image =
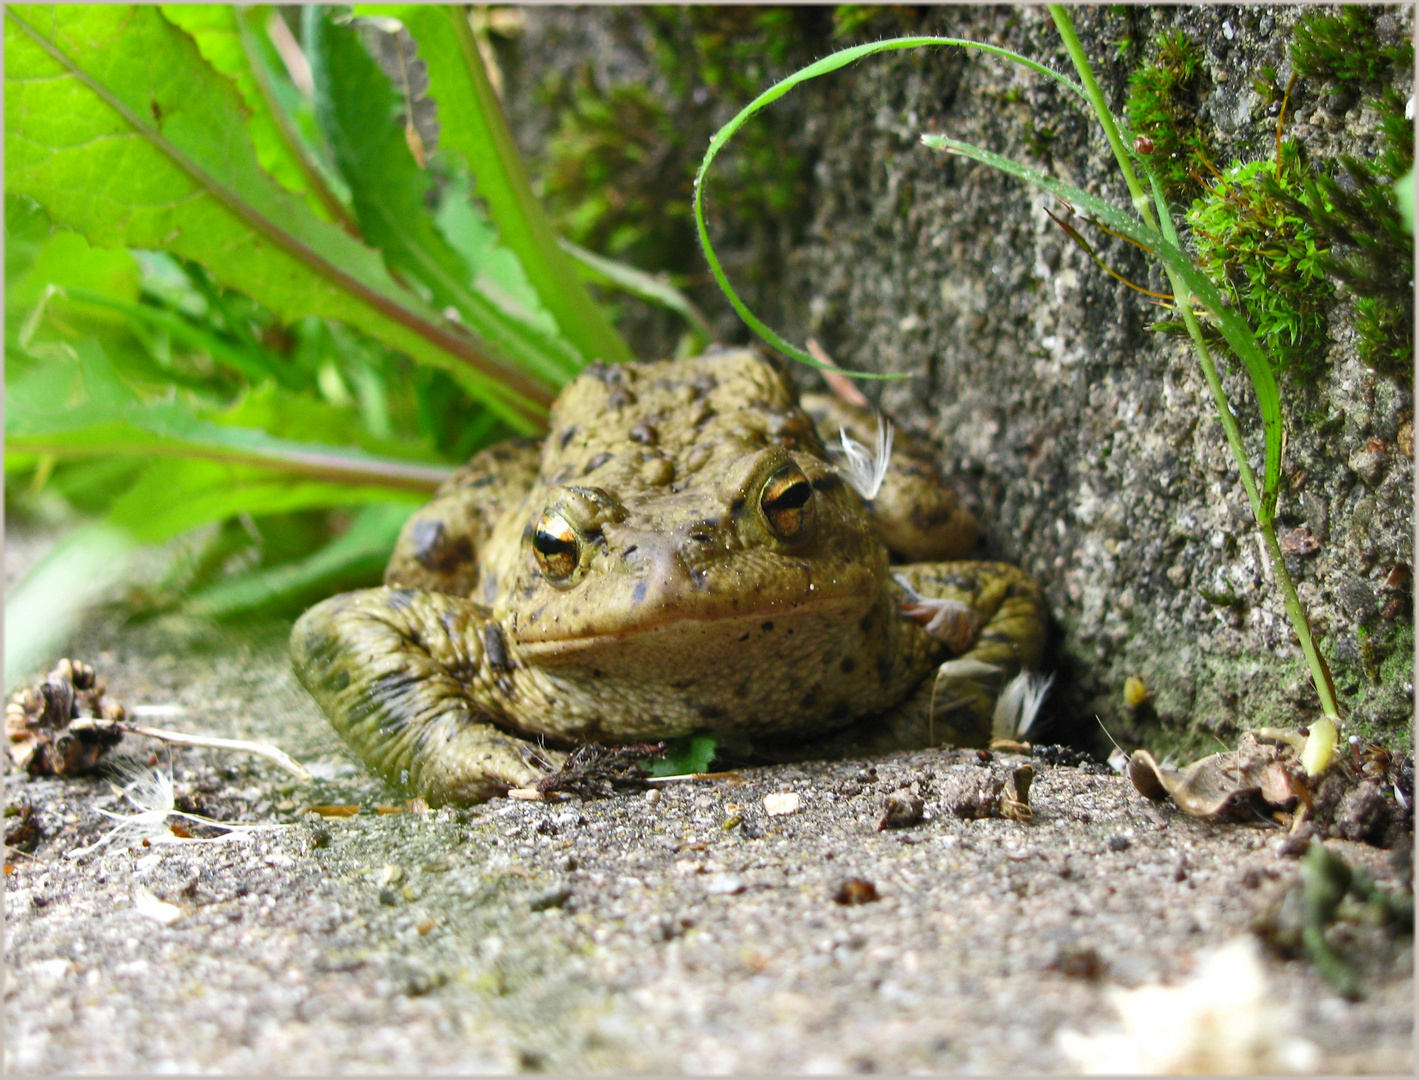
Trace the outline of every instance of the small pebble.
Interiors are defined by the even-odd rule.
[[[793,792],[780,792],[766,795],[763,800],[765,812],[770,816],[781,816],[796,813],[800,807],[801,801],[799,794]]]
[[[535,895],[529,900],[529,910],[536,912],[544,911],[554,908],[561,908],[572,897],[572,888],[566,884],[560,884]]]
[[[1132,841],[1127,836],[1119,835],[1114,835],[1109,838],[1108,843],[1109,850],[1117,852],[1127,850],[1131,845]]]
[[[660,790],[656,789],[651,789],[645,792],[644,798],[647,803],[653,805],[659,803],[662,798],[662,794]]]
[[[843,881],[833,895],[833,899],[836,903],[847,906],[861,905],[879,900],[880,896],[873,883],[860,877],[853,877]]]
[[[742,878],[733,874],[719,874],[710,878],[706,886],[706,891],[712,895],[735,895],[745,891],[746,886]]]

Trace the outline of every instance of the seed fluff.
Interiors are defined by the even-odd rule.
[[[874,447],[870,449],[850,437],[844,428],[840,428],[841,456],[840,470],[849,484],[866,500],[874,499],[881,488],[890,459],[894,432],[892,424],[879,413],[876,416],[876,435]]]

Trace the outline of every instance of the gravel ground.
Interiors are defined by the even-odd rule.
[[[6,1067],[16,1072],[651,1071],[663,1072],[1074,1071],[1110,1051],[1136,1054],[1157,1035],[1125,1039],[1118,1006],[1140,1005],[1152,983],[1180,989],[1161,1008],[1167,1031],[1203,1030],[1204,1070],[1412,1072],[1413,940],[1353,921],[1329,932],[1361,974],[1362,1001],[1342,1001],[1308,963],[1260,951],[1259,985],[1209,972],[1208,958],[1299,882],[1298,859],[1278,853],[1279,831],[1201,823],[1146,802],[1114,773],[1034,760],[1033,821],[961,819],[948,808],[985,777],[1006,778],[1025,758],[948,751],[765,769],[599,800],[540,803],[504,800],[463,811],[378,813],[399,799],[357,770],[288,671],[279,624],[227,631],[126,626],[101,617],[84,628],[71,651],[95,664],[118,701],[185,706],[187,714],[152,722],[192,731],[272,740],[311,766],[319,779],[301,786],[258,758],[200,750],[127,754],[130,768],[170,767],[181,803],[216,819],[280,824],[237,841],[108,846],[78,860],[65,857],[112,827],[96,809],[121,810],[112,775],[72,781],[5,776],[6,806],[33,805],[41,834],[32,855],[12,855],[6,883]],[[1391,852],[1333,840],[1329,846],[1388,888],[1409,886],[1411,865]],[[1259,1058],[1184,1018],[1207,1006],[1265,1033]],[[925,817],[907,828],[877,830],[888,796],[917,784]],[[317,804],[360,805],[361,813],[340,819],[302,812]],[[770,815],[765,796],[796,794],[796,811]],[[1071,1057],[1068,1031],[1098,1038]]]

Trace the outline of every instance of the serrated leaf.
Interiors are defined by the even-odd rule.
[[[246,293],[286,320],[310,314],[341,320],[426,363],[446,368],[519,431],[534,431],[551,390],[521,372],[509,358],[450,329],[434,311],[390,278],[377,253],[356,242],[289,195],[260,166],[234,85],[203,60],[193,40],[149,6],[6,7],[6,178],[8,190],[30,194],[55,220],[79,230],[96,246],[154,248],[197,260],[222,284]]]
[[[163,4],[161,8],[163,16],[192,36],[204,58],[219,72],[233,80],[250,115],[248,125],[260,164],[289,191],[298,194],[307,193],[308,185],[299,162],[292,153],[260,88],[251,60],[244,47],[236,6],[227,4]]]
[[[579,280],[539,202],[532,193],[531,184],[486,73],[463,7],[450,5],[356,5],[356,11],[391,16],[402,22],[412,35],[427,66],[430,96],[438,103],[441,150],[459,155],[476,178],[477,188],[502,241],[520,260],[532,285],[564,336],[583,359],[622,362],[632,359],[632,352]]]
[[[542,305],[518,258],[500,242],[497,231],[473,202],[466,176],[458,175],[448,182],[435,217],[436,225],[473,273],[475,285],[501,305],[520,309],[519,318],[550,333],[557,333],[556,322]]]
[[[437,228],[427,209],[431,184],[408,148],[404,126],[398,121],[404,102],[361,44],[353,30],[332,22],[326,9],[311,6],[304,11],[305,44],[316,87],[316,112],[340,170],[350,189],[356,217],[365,237],[382,250],[390,267],[423,283],[440,309],[455,307],[472,331],[507,355],[518,358],[549,384],[559,385],[581,368],[582,360],[565,340],[521,319],[469,286],[473,273]]]
[[[24,320],[36,304],[46,301],[45,292],[52,287],[82,289],[119,301],[134,302],[138,299],[140,271],[135,258],[125,250],[93,249],[82,235],[68,230],[60,230],[51,234],[37,249],[33,261],[22,275],[6,278],[5,299],[8,318]],[[90,308],[82,312],[92,319],[121,323],[123,318]],[[61,298],[52,302],[55,309],[72,313],[73,309]]]

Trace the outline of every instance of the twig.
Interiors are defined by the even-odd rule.
[[[313,779],[306,769],[283,751],[268,744],[236,739],[194,735],[119,722],[115,726],[125,732],[149,737],[176,744],[244,751],[265,757],[304,781]]]

